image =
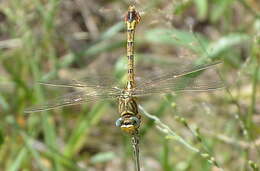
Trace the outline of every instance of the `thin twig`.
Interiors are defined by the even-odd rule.
[[[219,166],[214,157],[207,153],[205,153],[201,152],[198,148],[194,147],[177,134],[172,130],[171,129],[170,127],[165,124],[157,117],[148,113],[141,105],[138,105],[139,108],[142,113],[143,114],[149,118],[153,120],[154,120],[157,125],[157,129],[158,129],[164,133],[168,135],[166,136],[172,137],[179,142],[185,146],[192,151],[199,154],[201,156],[205,159],[210,163],[212,164],[222,171],[225,170]]]
[[[89,29],[91,38],[95,39],[94,40],[98,38],[99,34],[99,30],[97,25],[95,21],[93,16],[91,15],[90,8],[92,3],[91,1],[77,0],[76,1],[77,6],[78,4],[78,8],[79,8],[84,19],[84,22],[87,28]]]
[[[253,142],[249,142],[241,140],[235,139],[229,136],[222,134],[217,134],[211,131],[206,130],[202,130],[203,134],[205,134],[209,136],[213,137],[223,142],[224,143],[225,143],[232,146],[244,149],[249,149],[249,148],[253,150],[254,148],[255,150],[255,146],[260,146],[260,139],[256,140]]]
[[[140,171],[140,163],[139,148],[139,139],[138,134],[136,134],[132,136],[132,145],[134,154],[134,158],[136,171]]]
[[[157,125],[157,129],[158,129],[164,133],[169,135],[178,141],[189,149],[194,152],[199,153],[200,150],[192,146],[181,137],[178,135],[173,131],[157,117],[148,113],[140,104],[139,106],[138,106],[142,113],[149,118],[153,120],[154,120]]]

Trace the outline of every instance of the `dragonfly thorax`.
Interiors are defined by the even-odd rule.
[[[121,99],[125,99],[132,98],[132,90],[127,88],[122,90],[119,98]]]
[[[119,98],[119,112],[121,116],[125,115],[126,114],[137,115],[138,113],[138,109],[137,104],[134,97],[132,97],[132,93],[131,91],[126,89],[127,90],[123,90]]]
[[[123,90],[121,95],[119,98],[119,106],[118,110],[121,117],[117,120],[116,125],[122,129],[125,132],[132,134],[136,133],[139,127],[140,123],[140,116],[138,113],[138,107],[134,97],[132,97],[131,91],[127,90]]]

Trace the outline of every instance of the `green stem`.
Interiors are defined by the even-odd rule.
[[[253,117],[255,107],[256,103],[257,89],[258,78],[258,74],[260,70],[260,63],[257,63],[256,68],[255,66],[254,71],[252,83],[252,87],[251,102],[248,114],[247,121],[247,125],[249,132],[250,135],[251,133],[251,131],[253,127],[252,117]]]

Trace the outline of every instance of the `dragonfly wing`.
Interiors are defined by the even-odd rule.
[[[205,91],[214,90],[220,88],[224,86],[218,75],[214,70],[215,66],[221,62],[215,62],[209,64],[193,66],[186,68],[182,71],[163,74],[147,80],[143,83],[138,85],[137,86],[133,92],[134,96],[143,96],[153,94],[162,94],[174,92],[187,91]]]
[[[37,82],[40,84],[48,86],[64,87],[79,88],[94,87],[92,88],[99,87],[105,87],[109,86],[111,87],[116,84],[116,81],[111,77],[100,77],[102,76],[97,77],[93,76],[89,76],[82,79],[76,80],[77,79],[67,80],[56,80],[48,82]]]
[[[104,88],[99,90],[97,89],[91,89],[91,91],[87,89],[82,90],[77,92],[70,93],[63,96],[61,96],[55,99],[51,100],[44,104],[34,107],[26,109],[25,112],[26,113],[40,112],[41,111],[49,110],[60,107],[73,105],[80,104],[93,101],[106,99],[117,98],[120,94],[121,91],[118,89],[114,88],[110,88],[104,89]]]

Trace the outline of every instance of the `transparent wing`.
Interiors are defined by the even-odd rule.
[[[214,67],[222,62],[216,62],[208,64],[186,67],[185,69],[167,73],[152,77],[153,78],[143,79],[143,83],[139,83],[133,91],[133,96],[144,96],[152,94],[161,94],[174,92],[187,91],[206,91],[218,89],[224,87],[223,83],[216,72],[214,72]]]
[[[116,84],[116,82],[112,77],[108,77],[104,76],[105,77],[97,76],[99,77],[93,76],[89,77],[87,77],[77,80],[78,79],[66,80],[56,80],[49,82],[37,82],[40,84],[50,86],[64,87],[79,88],[85,88],[90,87],[95,88],[101,87],[106,88],[110,86],[111,87]]]
[[[99,100],[107,99],[116,98],[120,95],[121,91],[121,89],[114,87],[107,86],[96,84],[92,84],[91,86],[77,81],[76,82],[72,81],[68,84],[63,83],[65,84],[59,83],[41,83],[41,84],[54,86],[63,87],[72,87],[79,88],[79,91],[67,94],[59,97],[55,99],[49,101],[44,104],[30,108],[26,109],[25,112],[26,113],[38,112],[42,111],[49,110],[59,107],[74,105]]]

